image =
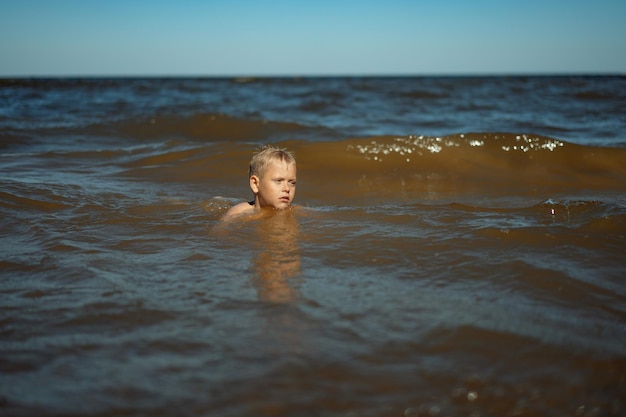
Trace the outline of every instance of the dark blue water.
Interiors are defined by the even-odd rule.
[[[69,129],[112,123],[149,121],[161,117],[188,117],[201,114],[222,114],[246,120],[262,120],[295,124],[296,136],[309,140],[385,135],[422,135],[439,136],[467,132],[507,132],[539,134],[581,144],[624,146],[626,119],[624,112],[626,100],[626,79],[618,76],[584,77],[580,76],[556,77],[480,77],[350,78],[214,79],[100,79],[4,80],[0,92],[0,119],[4,137],[11,132],[18,134],[38,128]]]

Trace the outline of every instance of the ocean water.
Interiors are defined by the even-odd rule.
[[[258,78],[0,79],[0,416],[431,416],[624,416],[626,405],[626,78],[617,76],[506,77]],[[272,213],[261,219],[224,223],[219,220],[229,206],[250,198],[246,168],[253,150],[268,142],[293,150],[298,162],[297,210]]]

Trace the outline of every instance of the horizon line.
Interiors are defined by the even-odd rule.
[[[8,80],[15,79],[81,79],[114,78],[118,79],[145,78],[163,79],[170,78],[201,78],[232,79],[242,82],[248,82],[260,79],[272,79],[327,78],[401,78],[424,77],[544,77],[553,76],[557,77],[566,76],[615,76],[626,77],[626,71],[539,71],[517,72],[486,72],[439,72],[411,73],[354,73],[286,74],[249,74],[245,73],[219,74],[129,74],[120,73],[116,74],[42,74],[0,75],[0,79]]]

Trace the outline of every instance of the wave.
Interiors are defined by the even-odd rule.
[[[116,141],[117,149],[87,151],[49,152],[42,155],[42,167],[62,160],[64,165],[114,166],[106,171],[115,171],[117,176],[153,182],[203,182],[219,190],[245,190],[247,165],[252,154],[261,144],[270,143],[293,150],[298,160],[299,196],[323,205],[335,200],[347,204],[375,202],[400,202],[408,200],[442,200],[482,204],[480,200],[504,198],[509,206],[516,197],[523,206],[529,196],[540,202],[548,198],[580,198],[601,200],[608,195],[613,199],[622,199],[626,177],[626,149],[578,145],[545,136],[509,133],[463,133],[440,137],[428,136],[382,136],[322,141],[304,140],[306,127],[269,122],[262,130],[263,123],[249,121],[247,126],[227,117],[214,119],[201,117],[196,119],[196,130],[176,120],[160,123],[175,133],[184,125],[188,134],[196,135],[197,140],[171,139],[174,133],[153,128],[165,137],[158,142],[150,141],[128,147],[126,141]],[[127,134],[151,136],[150,127],[125,125]],[[204,125],[217,124],[212,131]]]
[[[36,144],[44,141],[58,144],[65,143],[71,148],[78,142],[82,142],[85,136],[97,141],[123,140],[125,144],[142,143],[153,140],[173,140],[177,139],[210,143],[223,141],[236,142],[265,141],[277,141],[295,137],[311,139],[332,138],[338,136],[331,129],[290,122],[238,118],[218,113],[199,113],[187,116],[154,114],[150,116],[130,117],[104,122],[89,123],[83,126],[71,126],[57,121],[32,123],[27,126],[20,126],[11,129],[7,128],[0,132],[0,148],[8,149],[15,144]]]
[[[241,119],[221,114],[203,113],[188,117],[172,116],[155,116],[139,122],[127,121],[113,125],[111,130],[115,133],[128,138],[164,138],[181,137],[211,142],[218,141],[241,141],[262,140],[273,136],[279,139],[288,135],[296,135],[306,132],[309,127],[296,123],[261,120]]]
[[[157,115],[139,120],[129,117],[117,122],[92,124],[84,128],[42,128],[33,136],[66,137],[65,145],[44,146],[45,151],[38,154],[42,169],[63,165],[85,170],[95,167],[118,176],[158,182],[193,182],[202,181],[228,189],[246,182],[245,174],[251,153],[262,144],[273,143],[294,151],[298,160],[300,187],[299,196],[323,205],[330,201],[353,202],[394,202],[410,200],[441,200],[478,203],[483,199],[505,198],[509,206],[512,198],[533,197],[537,202],[550,198],[580,198],[601,200],[608,194],[613,199],[622,199],[626,177],[626,148],[580,145],[550,137],[528,133],[488,132],[459,133],[443,136],[409,135],[390,135],[346,137],[327,127],[280,121],[245,119],[214,113],[197,113],[189,116]],[[25,148],[32,153],[37,146]],[[0,138],[0,143],[13,137]]]
[[[581,146],[542,136],[504,133],[471,133],[439,137],[413,136],[364,138],[322,143],[284,142],[297,153],[299,174],[312,184],[316,195],[329,194],[351,198],[374,196],[393,199],[423,197],[435,199],[447,196],[467,195],[475,199],[481,196],[537,196],[543,200],[555,194],[562,195],[584,193],[589,194],[605,192],[623,194],[626,177],[626,149]]]

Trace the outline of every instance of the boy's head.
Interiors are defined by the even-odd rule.
[[[273,147],[268,145],[261,148],[258,152],[254,154],[250,162],[249,173],[250,186],[255,196],[255,204],[259,207],[269,207],[277,209],[283,209],[289,207],[295,196],[296,180],[296,163],[294,155],[285,149]]]
[[[272,162],[285,162],[288,164],[297,164],[293,154],[284,148],[278,148],[271,145],[266,145],[254,154],[250,162],[249,169],[249,177],[255,175],[262,178],[268,166]]]

